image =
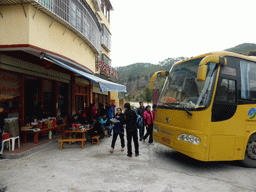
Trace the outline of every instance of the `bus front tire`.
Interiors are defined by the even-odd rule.
[[[243,165],[247,167],[254,168],[256,168],[256,134],[255,134],[251,136],[248,141],[245,153],[244,161],[243,159],[242,163]]]

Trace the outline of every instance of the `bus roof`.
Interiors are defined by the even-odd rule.
[[[219,51],[215,52],[212,52],[204,54],[190,58],[176,63],[174,65],[188,61],[193,60],[199,58],[200,58],[210,55],[216,55],[221,57],[228,56],[232,56],[238,58],[240,58],[256,62],[256,56],[247,56],[231,52],[225,51]]]

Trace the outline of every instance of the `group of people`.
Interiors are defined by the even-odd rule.
[[[100,103],[98,108],[96,108],[95,104],[90,104],[89,109],[84,113],[80,112],[72,117],[70,124],[74,123],[79,124],[83,124],[86,120],[89,124],[93,124],[93,129],[87,133],[92,137],[96,135],[101,135],[104,137],[105,132],[103,131],[108,130],[108,136],[111,137],[113,131],[113,134],[110,153],[113,153],[114,151],[116,140],[119,135],[121,142],[121,151],[124,151],[125,144],[124,137],[124,124],[126,129],[127,145],[127,156],[132,158],[132,141],[133,139],[135,150],[135,156],[139,156],[138,128],[139,130],[139,139],[144,142],[149,136],[149,143],[152,144],[153,142],[153,126],[155,115],[155,105],[153,105],[153,111],[151,111],[151,106],[149,105],[145,107],[143,101],[141,101],[138,108],[134,110],[131,109],[130,103],[125,103],[124,107],[125,111],[124,114],[121,108],[116,108],[113,102],[111,106],[108,102],[105,107]],[[138,116],[143,119],[141,126],[138,126]],[[144,133],[146,127],[146,135]]]
[[[139,156],[139,152],[138,131],[137,132],[138,127],[137,122],[138,118],[137,113],[142,119],[143,117],[143,124],[139,129],[140,142],[141,141],[145,142],[145,141],[149,135],[149,143],[152,144],[153,142],[153,126],[155,115],[155,104],[153,107],[154,111],[151,111],[151,106],[149,105],[145,107],[144,106],[143,102],[141,100],[140,104],[140,107],[135,111],[131,109],[130,103],[125,103],[124,107],[125,111],[123,114],[121,108],[117,108],[117,112],[114,117],[118,120],[118,122],[114,123],[113,132],[113,136],[110,153],[113,153],[115,145],[116,140],[118,136],[119,135],[121,142],[121,151],[123,151],[125,146],[124,137],[124,124],[126,125],[127,147],[127,155],[128,157],[132,157],[132,141],[133,139],[135,150],[135,157]],[[147,131],[145,135],[144,134],[145,126]]]
[[[85,124],[86,121],[89,124],[93,124],[93,129],[89,131],[89,134],[91,137],[95,135],[102,135],[104,134],[104,130],[108,130],[108,136],[112,136],[112,130],[113,126],[110,120],[111,119],[113,118],[116,107],[114,104],[114,103],[110,106],[109,102],[108,104],[107,102],[105,108],[104,105],[101,103],[100,103],[98,108],[94,105],[96,104],[90,104],[89,109],[85,112],[79,111],[77,114],[73,115],[71,119],[69,124],[72,125],[73,123],[76,124]]]

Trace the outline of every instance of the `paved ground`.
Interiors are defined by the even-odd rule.
[[[103,192],[131,191],[142,192],[168,192],[203,191],[220,191],[224,192],[233,191],[256,191],[256,169],[251,169],[242,167],[236,162],[226,162],[204,163],[191,159],[159,144],[151,145],[140,142],[140,157],[127,158],[126,151],[120,152],[120,142],[118,139],[114,154],[109,153],[112,138],[106,138],[100,141],[101,146],[86,144],[82,151],[80,144],[73,144],[72,146],[64,145],[64,149],[60,151],[60,143],[54,143],[49,147],[19,159],[5,160],[0,160],[0,183],[6,183],[8,187],[7,192],[80,192],[84,191]]]

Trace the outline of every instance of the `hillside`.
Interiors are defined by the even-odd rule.
[[[119,72],[119,78],[120,76],[119,82],[127,86],[128,92],[129,93],[133,95],[139,94],[141,90],[147,87],[149,87],[150,79],[154,73],[154,72],[162,70],[170,70],[171,66],[175,63],[182,60],[187,59],[183,57],[179,57],[177,58],[170,58],[166,59],[163,61],[159,62],[159,64],[144,63],[137,63],[122,67],[119,67],[115,69]]]
[[[236,46],[231,48],[225,49],[225,51],[228,51],[241,54],[246,54],[246,55],[251,51],[256,50],[256,44],[250,43],[242,43],[244,44],[240,44]]]
[[[119,78],[120,76],[119,82],[122,84],[127,86],[128,94],[129,95],[131,100],[135,100],[137,101],[141,99],[143,93],[142,92],[146,89],[144,88],[149,87],[150,81],[150,79],[154,73],[154,72],[162,70],[170,70],[171,67],[174,63],[187,59],[186,57],[179,57],[175,58],[168,58],[162,61],[157,64],[145,63],[137,63],[122,67],[117,67],[116,69],[119,73]],[[244,43],[234,47],[226,49],[224,50],[227,51],[248,55],[250,53],[255,52],[256,55],[256,44],[250,43]]]

